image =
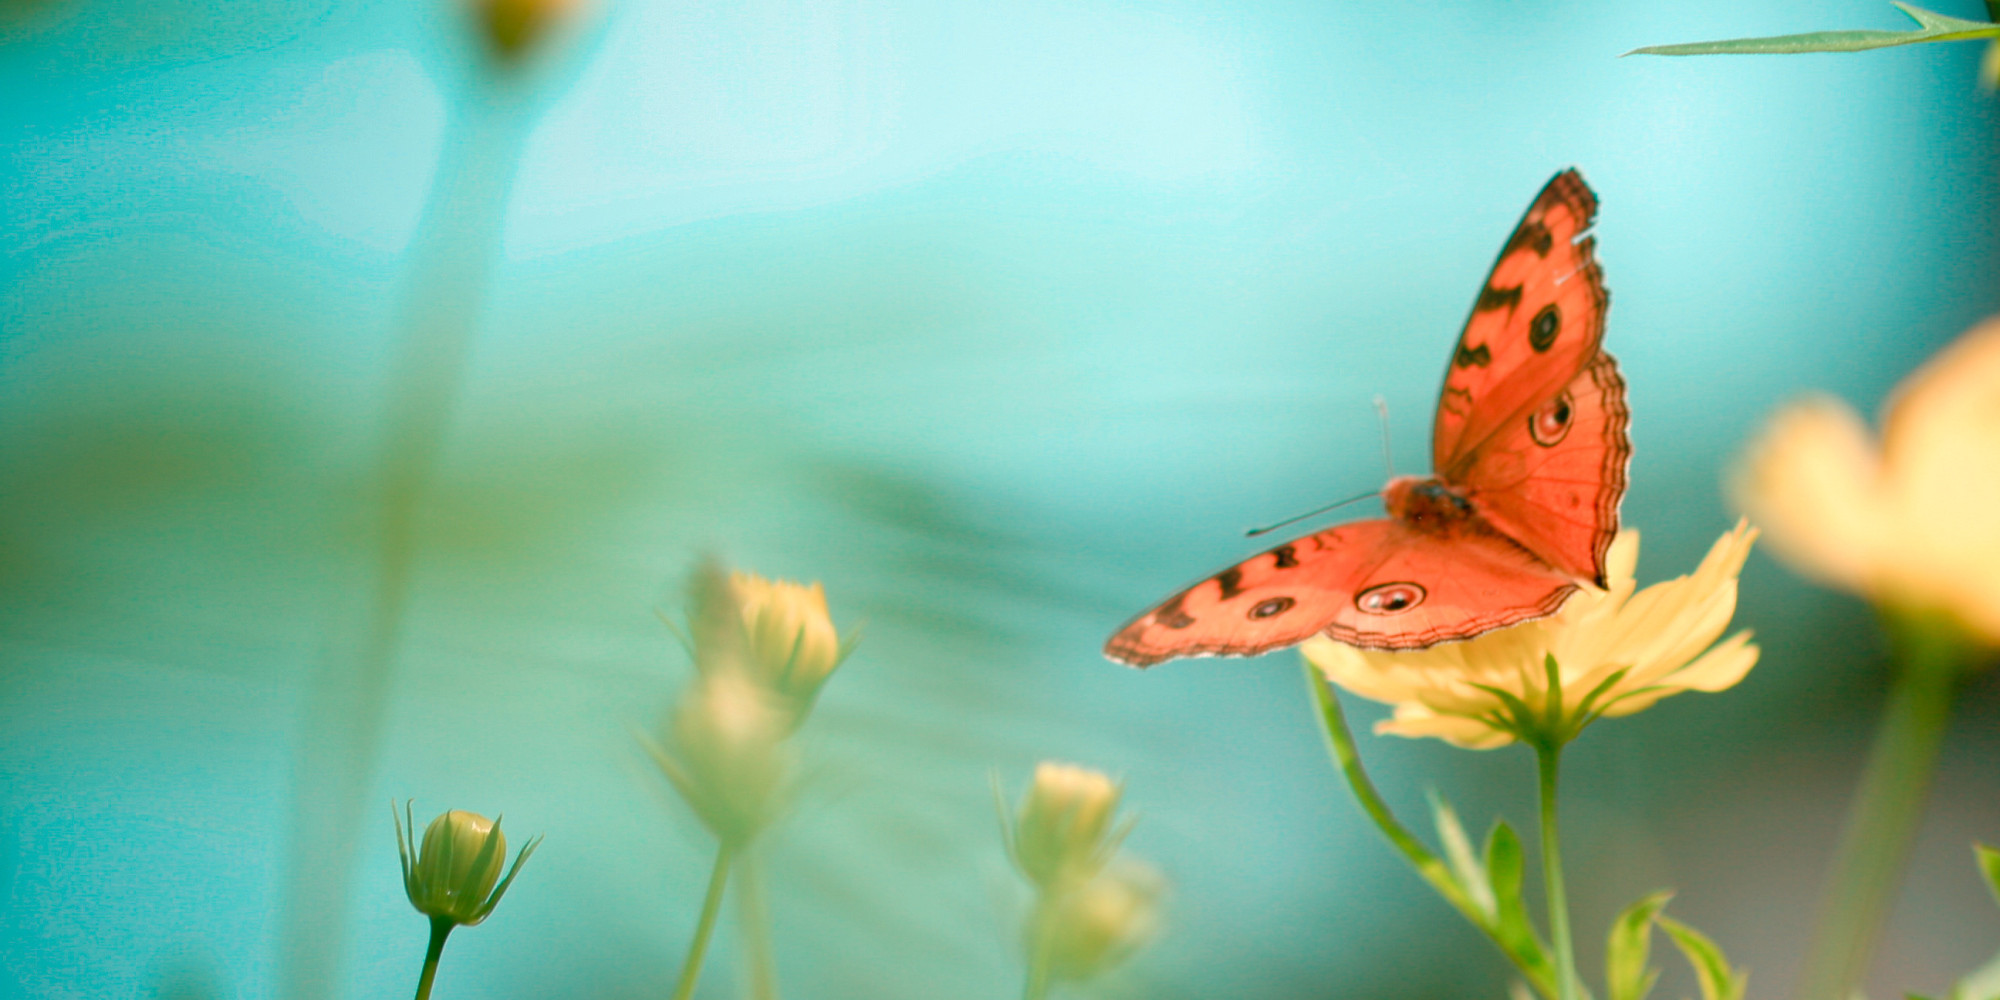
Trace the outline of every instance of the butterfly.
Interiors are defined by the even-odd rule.
[[[1548,181],[1503,246],[1449,360],[1432,431],[1433,476],[1392,478],[1381,493],[1388,517],[1342,524],[1281,544],[1181,591],[1120,629],[1103,649],[1111,660],[1142,667],[1182,656],[1255,655],[1321,634],[1364,649],[1405,650],[1470,638],[1494,629],[1553,614],[1583,581],[1604,587],[1606,554],[1617,529],[1630,451],[1625,385],[1611,356],[1600,350],[1609,299],[1587,230],[1594,222],[1597,200],[1578,172],[1569,168]]]

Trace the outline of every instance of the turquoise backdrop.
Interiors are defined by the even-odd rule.
[[[0,3],[0,875],[0,994],[23,997],[362,998],[408,991],[425,941],[398,883],[387,801],[480,811],[547,840],[491,922],[455,935],[437,987],[442,997],[665,997],[688,941],[713,845],[637,748],[689,671],[654,610],[674,607],[697,556],[826,584],[836,622],[866,632],[805,731],[814,779],[767,851],[782,984],[791,997],[978,1000],[1018,995],[1021,893],[1000,849],[990,783],[1013,795],[1043,757],[1121,774],[1138,825],[1127,846],[1173,881],[1165,936],[1095,994],[1125,998],[1500,997],[1504,963],[1391,855],[1334,778],[1308,712],[1295,653],[1127,670],[1097,655],[1109,631],[1179,585],[1257,549],[1240,531],[1382,482],[1376,396],[1387,401],[1396,469],[1420,472],[1444,358],[1503,238],[1551,173],[1579,165],[1602,200],[1597,247],[1614,300],[1606,343],[1629,377],[1635,451],[1625,519],[1645,532],[1642,583],[1685,572],[1733,518],[1719,484],[1749,433],[1783,399],[1824,389],[1871,412],[1903,373],[2000,303],[2000,100],[1976,86],[1976,44],[1799,58],[1619,59],[1638,45],[1898,22],[1879,0],[1745,3],[750,0],[736,4],[600,0],[505,82],[449,0],[5,0]],[[1772,995],[1788,988],[1883,681],[1869,611],[1753,557],[1738,618],[1767,649],[1746,683],[1593,729],[1569,754],[1571,873],[1588,971],[1615,909],[1661,886]],[[1990,676],[1965,696],[1911,878],[1870,991],[1936,991],[1994,951],[2000,917],[1972,877],[1967,841],[2000,838],[2000,694]],[[417,513],[407,601],[378,700],[342,680],[374,589],[366,501],[409,318],[460,303],[474,332]],[[1434,786],[1472,823],[1531,820],[1530,756],[1363,736],[1362,747],[1392,803],[1416,820]],[[740,963],[727,925],[700,997],[736,995]],[[324,735],[324,712],[374,712],[358,757]]]

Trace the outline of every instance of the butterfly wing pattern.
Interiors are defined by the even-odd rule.
[[[1546,185],[1502,249],[1449,362],[1433,435],[1435,478],[1393,480],[1384,492],[1390,517],[1342,524],[1277,546],[1191,586],[1123,627],[1104,647],[1108,658],[1140,667],[1187,655],[1255,655],[1321,634],[1368,649],[1416,649],[1552,614],[1583,581],[1602,585],[1605,554],[1616,530],[1630,452],[1623,382],[1611,357],[1600,350],[1608,298],[1587,232],[1597,201],[1576,170],[1565,170]]]
[[[1608,298],[1594,254],[1594,240],[1584,234],[1594,221],[1597,200],[1574,169],[1560,172],[1544,187],[1507,241],[1477,297],[1470,316],[1449,361],[1433,428],[1433,468],[1445,481],[1460,481],[1462,469],[1482,444],[1558,394],[1599,352]]]

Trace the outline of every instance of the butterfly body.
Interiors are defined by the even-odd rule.
[[[1382,492],[1386,518],[1346,523],[1280,545],[1187,588],[1125,626],[1104,647],[1107,657],[1139,667],[1186,655],[1254,655],[1320,634],[1370,649],[1416,649],[1551,614],[1582,584],[1604,584],[1604,559],[1617,526],[1630,452],[1623,382],[1611,357],[1599,349],[1608,299],[1587,230],[1595,214],[1596,198],[1572,169],[1549,181],[1502,249],[1449,362],[1433,433],[1433,476],[1392,478]]]

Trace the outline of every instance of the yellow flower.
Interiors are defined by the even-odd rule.
[[[699,676],[673,711],[665,747],[644,741],[656,763],[708,828],[725,843],[739,846],[754,838],[782,809],[789,782],[791,758],[783,745],[786,723],[784,713],[773,704],[769,694],[738,671],[725,671]]]
[[[1738,574],[1757,533],[1742,522],[1716,542],[1694,574],[1635,591],[1638,532],[1620,532],[1607,558],[1608,590],[1585,586],[1551,617],[1499,630],[1465,641],[1400,652],[1359,649],[1317,636],[1301,648],[1308,661],[1333,682],[1357,694],[1396,706],[1392,717],[1376,724],[1377,733],[1436,738],[1476,750],[1503,746],[1519,738],[1567,740],[1599,716],[1627,716],[1683,690],[1721,691],[1739,682],[1756,661],[1758,650],[1744,631],[1711,648],[1735,612]],[[1559,680],[1559,713],[1548,714],[1551,670]]]
[[[1803,574],[1865,596],[1885,607],[1913,612],[1943,612],[1990,643],[2000,643],[2000,477],[2000,317],[1974,329],[1903,381],[1887,410],[1879,447],[1860,418],[1846,405],[1828,398],[1808,399],[1781,409],[1746,455],[1734,479],[1733,492],[1740,506],[1769,530],[1772,549]]]
[[[1034,779],[1017,812],[1010,844],[1017,865],[1032,882],[1045,889],[1058,883],[1092,876],[1101,868],[1123,835],[1113,832],[1112,823],[1122,791],[1119,785],[1105,774],[1082,767],[1045,761],[1037,766]]]
[[[1054,980],[1086,980],[1120,963],[1154,936],[1160,924],[1160,901],[1166,889],[1164,877],[1144,863],[1121,860],[1087,881],[1049,897],[1045,905],[1037,909],[1034,919],[1042,924],[1029,928],[1031,942],[1046,934],[1049,976]]]
[[[789,581],[772,581],[751,573],[737,572],[730,574],[730,589],[741,616],[746,638],[745,655],[749,665],[769,689],[799,704],[808,706],[829,674],[839,664],[842,655],[839,638],[831,621],[823,588],[819,582],[804,585]]]
[[[437,816],[425,830],[419,850],[408,842],[415,829],[412,818],[407,833],[403,825],[411,804],[405,803],[405,816],[397,816],[392,806],[406,895],[420,914],[459,925],[474,925],[484,920],[495,908],[519,869],[540,843],[537,836],[517,856],[504,881],[498,879],[508,851],[498,820],[489,820],[478,814],[456,809]]]

